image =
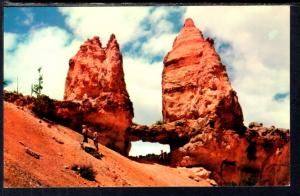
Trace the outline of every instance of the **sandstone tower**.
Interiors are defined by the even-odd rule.
[[[98,126],[100,132],[105,133],[105,139],[100,140],[100,142],[124,154],[127,154],[129,149],[127,142],[126,130],[132,122],[133,114],[132,104],[127,93],[123,70],[122,57],[117,41],[114,34],[112,34],[108,42],[106,47],[102,47],[99,37],[93,37],[80,46],[80,49],[74,57],[69,60],[69,68],[66,80],[65,87],[64,99],[69,101],[80,102],[89,102],[96,110],[86,114],[84,118],[89,122]]]
[[[210,118],[212,126],[229,129],[233,128],[238,129],[243,126],[243,115],[236,93],[232,88],[224,65],[221,62],[219,55],[216,53],[212,38],[204,39],[201,31],[195,27],[193,19],[187,18],[179,34],[174,41],[172,49],[164,58],[164,67],[162,75],[163,118],[165,123],[172,122],[181,119],[187,119]]]

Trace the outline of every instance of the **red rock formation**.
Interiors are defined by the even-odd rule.
[[[260,127],[248,128],[242,137],[230,130],[226,130],[221,134],[215,133],[208,127],[207,129],[201,128],[195,136],[191,138],[188,143],[172,152],[172,164],[178,166],[186,166],[191,167],[201,165],[207,169],[213,171],[213,178],[221,185],[233,183],[237,185],[287,185],[290,181],[290,175],[289,171],[290,161],[289,153],[290,145],[290,137],[289,130],[284,129]]]
[[[225,130],[221,133],[216,132],[209,125],[209,121],[181,120],[160,125],[144,126],[135,124],[131,126],[129,139],[132,141],[140,140],[152,142],[159,142],[165,144],[170,144],[171,150],[171,165],[179,167],[196,167],[201,166],[212,171],[211,178],[215,179],[219,185],[233,184],[240,185],[288,185],[290,182],[290,174],[289,170],[290,164],[290,135],[288,129],[280,129],[273,127],[268,128],[260,126],[255,126],[247,129],[243,137],[232,130]]]
[[[164,57],[164,67],[162,77],[163,111],[163,116],[164,122],[170,122],[182,119],[210,118],[214,127],[230,128],[234,128],[238,129],[243,127],[243,114],[235,92],[231,86],[224,66],[214,48],[212,39],[204,39],[200,30],[196,28],[192,20],[189,17],[185,22],[183,27],[179,34],[174,41],[172,50]]]
[[[132,105],[127,94],[122,69],[122,59],[119,48],[114,36],[112,36],[106,48],[102,48],[99,38],[95,37],[82,45],[80,50],[70,61],[70,67],[66,83],[65,97],[66,101],[45,101],[54,105],[54,111],[49,107],[45,107],[45,114],[51,113],[50,117],[60,123],[65,123],[76,130],[80,130],[81,124],[88,123],[89,127],[100,132],[100,142],[126,155],[129,149],[129,142],[139,140],[169,144],[171,148],[171,162],[172,166],[191,167],[203,166],[211,171],[210,177],[217,181],[219,185],[233,184],[240,185],[286,185],[290,183],[290,137],[289,130],[272,127],[266,128],[260,123],[250,123],[248,130],[243,125],[243,115],[236,94],[232,89],[224,66],[214,48],[212,39],[204,39],[201,32],[194,25],[192,19],[187,19],[182,30],[174,42],[172,51],[165,57],[162,85],[163,91],[163,110],[164,124],[148,126],[130,124],[133,116]],[[31,98],[12,93],[4,92],[4,99],[21,105],[35,105],[36,100]],[[192,175],[193,180],[198,178]]]
[[[243,124],[243,114],[236,95],[231,86],[225,68],[214,48],[212,38],[204,39],[202,33],[195,26],[191,19],[187,19],[181,31],[173,43],[173,48],[164,59],[164,68],[162,76],[163,106],[164,125],[145,126],[133,125],[130,131],[130,140],[134,141],[140,139],[146,141],[170,144],[171,150],[171,164],[175,166],[192,167],[202,166],[212,171],[212,177],[221,185],[229,184],[244,185],[285,185],[289,183],[289,143],[289,134],[285,129],[266,128],[257,123],[251,123],[248,130]],[[278,171],[276,175],[271,174]]]
[[[101,142],[108,146],[113,148],[120,152],[126,154],[128,150],[126,146],[126,130],[132,122],[133,114],[132,104],[127,93],[122,64],[122,56],[115,36],[112,34],[108,42],[106,47],[102,47],[99,37],[95,37],[87,40],[84,44],[80,46],[80,49],[74,57],[69,60],[69,70],[66,78],[64,99],[68,101],[79,102],[87,102],[95,108],[95,111],[84,115],[84,119],[89,122],[100,126],[102,130],[98,130],[101,132],[106,131],[109,139]]]
[[[290,134],[288,129],[275,128],[274,126],[267,128],[260,123],[250,123],[248,128],[243,135],[239,135],[233,130],[224,130],[220,132],[213,131],[216,129],[210,127],[208,118],[193,120],[181,120],[159,125],[146,126],[134,124],[130,125],[128,140],[133,141],[141,140],[166,144],[170,144],[171,150],[170,162],[173,166],[190,167],[197,167],[200,165],[211,171],[210,177],[217,181],[219,185],[233,184],[240,185],[288,185],[290,182]],[[48,119],[65,125],[79,131],[82,123],[86,123],[84,116],[95,112],[95,109],[90,102],[78,103],[67,101],[58,101],[49,99],[43,99],[43,119],[51,123]],[[4,100],[14,103],[22,108],[24,107],[31,108],[36,106],[36,98],[8,92],[4,90]],[[100,139],[101,143],[109,144],[112,140],[110,131],[100,131]],[[99,126],[88,124],[91,129],[97,130]],[[53,110],[49,105],[53,106]],[[91,131],[88,135],[92,135]]]

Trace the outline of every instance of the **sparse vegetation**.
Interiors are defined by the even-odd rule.
[[[39,95],[36,100],[34,105],[32,109],[33,112],[37,114],[37,116],[41,118],[46,117],[44,118],[52,119],[54,115],[55,107],[53,100],[48,97],[49,96],[43,95]]]
[[[45,117],[49,119],[51,119],[53,116],[55,106],[53,102],[48,96],[41,94],[43,87],[43,76],[41,73],[41,67],[39,67],[38,70],[39,75],[38,79],[38,83],[31,86],[31,95],[34,94],[36,95],[36,100],[34,105],[32,109],[33,112],[37,114],[37,116],[41,118]]]
[[[20,97],[24,95],[15,92],[11,92],[7,91],[4,90],[4,100],[10,102],[14,102],[20,98]]]
[[[71,167],[72,170],[77,172],[82,177],[86,179],[91,181],[95,181],[96,173],[96,171],[94,170],[92,165],[90,164],[86,165],[84,164],[80,165],[76,164],[73,164]]]
[[[155,125],[162,125],[163,123],[163,121],[161,120],[159,120],[155,122]]]
[[[39,67],[38,70],[39,75],[38,79],[38,83],[37,84],[33,84],[31,87],[31,95],[34,94],[36,94],[37,98],[41,95],[41,92],[43,88],[43,75],[41,73],[41,67]]]

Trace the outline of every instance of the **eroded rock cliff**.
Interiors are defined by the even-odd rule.
[[[220,133],[211,128],[208,121],[204,119],[199,120],[180,120],[160,125],[153,125],[149,126],[133,124],[130,129],[130,141],[141,140],[151,142],[157,142],[170,145],[171,153],[171,165],[178,167],[196,167],[200,166],[212,171],[210,177],[216,180],[219,185],[287,185],[290,181],[290,174],[289,170],[290,164],[290,134],[288,129],[258,126],[249,126],[242,136],[233,130],[224,130]]]
[[[200,30],[196,28],[193,21],[189,17],[185,22],[181,31],[174,41],[172,49],[164,58],[164,67],[162,75],[163,119],[165,123],[175,121],[181,119],[188,119],[209,118],[214,127],[239,129],[243,127],[243,115],[236,93],[232,88],[226,72],[226,70],[214,48],[212,39],[204,39]]]
[[[162,75],[163,121],[162,125],[143,126],[139,125],[131,125],[130,140],[135,141],[139,139],[144,141],[157,142],[170,145],[171,151],[171,162],[172,166],[191,167],[202,166],[212,171],[212,177],[221,185],[286,185],[290,182],[288,169],[290,165],[289,148],[290,142],[289,129],[280,129],[273,127],[267,128],[258,123],[251,123],[248,128],[243,125],[243,116],[236,92],[232,88],[226,70],[214,48],[214,41],[210,38],[205,39],[200,30],[195,27],[194,22],[190,19],[186,19],[182,29],[174,41],[172,49],[164,58],[164,67]]]
[[[78,102],[88,105],[93,108],[93,112],[86,113],[83,117],[86,121],[95,124],[99,127],[98,131],[107,133],[105,139],[100,140],[100,142],[111,147],[111,146],[118,151],[126,154],[128,150],[126,143],[127,139],[126,130],[132,122],[133,114],[132,104],[127,93],[123,70],[122,57],[119,47],[119,45],[113,33],[108,42],[106,47],[102,47],[99,37],[93,37],[80,46],[80,49],[74,57],[69,60],[69,70],[66,78],[64,99],[67,101]]]

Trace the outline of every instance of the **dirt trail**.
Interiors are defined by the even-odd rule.
[[[174,168],[157,164],[140,163],[129,159],[101,145],[98,147],[104,156],[101,160],[95,158],[81,149],[79,144],[82,140],[82,136],[76,132],[70,129],[57,124],[51,125],[45,121],[38,119],[25,108],[18,107],[11,103],[4,102],[4,187],[87,187],[110,186],[212,186],[207,181],[203,179],[196,181],[190,178],[190,170],[186,168]],[[72,164],[91,164],[97,173],[96,177],[96,181],[90,181],[81,177],[75,172],[70,169]],[[25,152],[26,148],[40,155],[39,159],[34,158]],[[90,139],[88,144],[93,145]]]

